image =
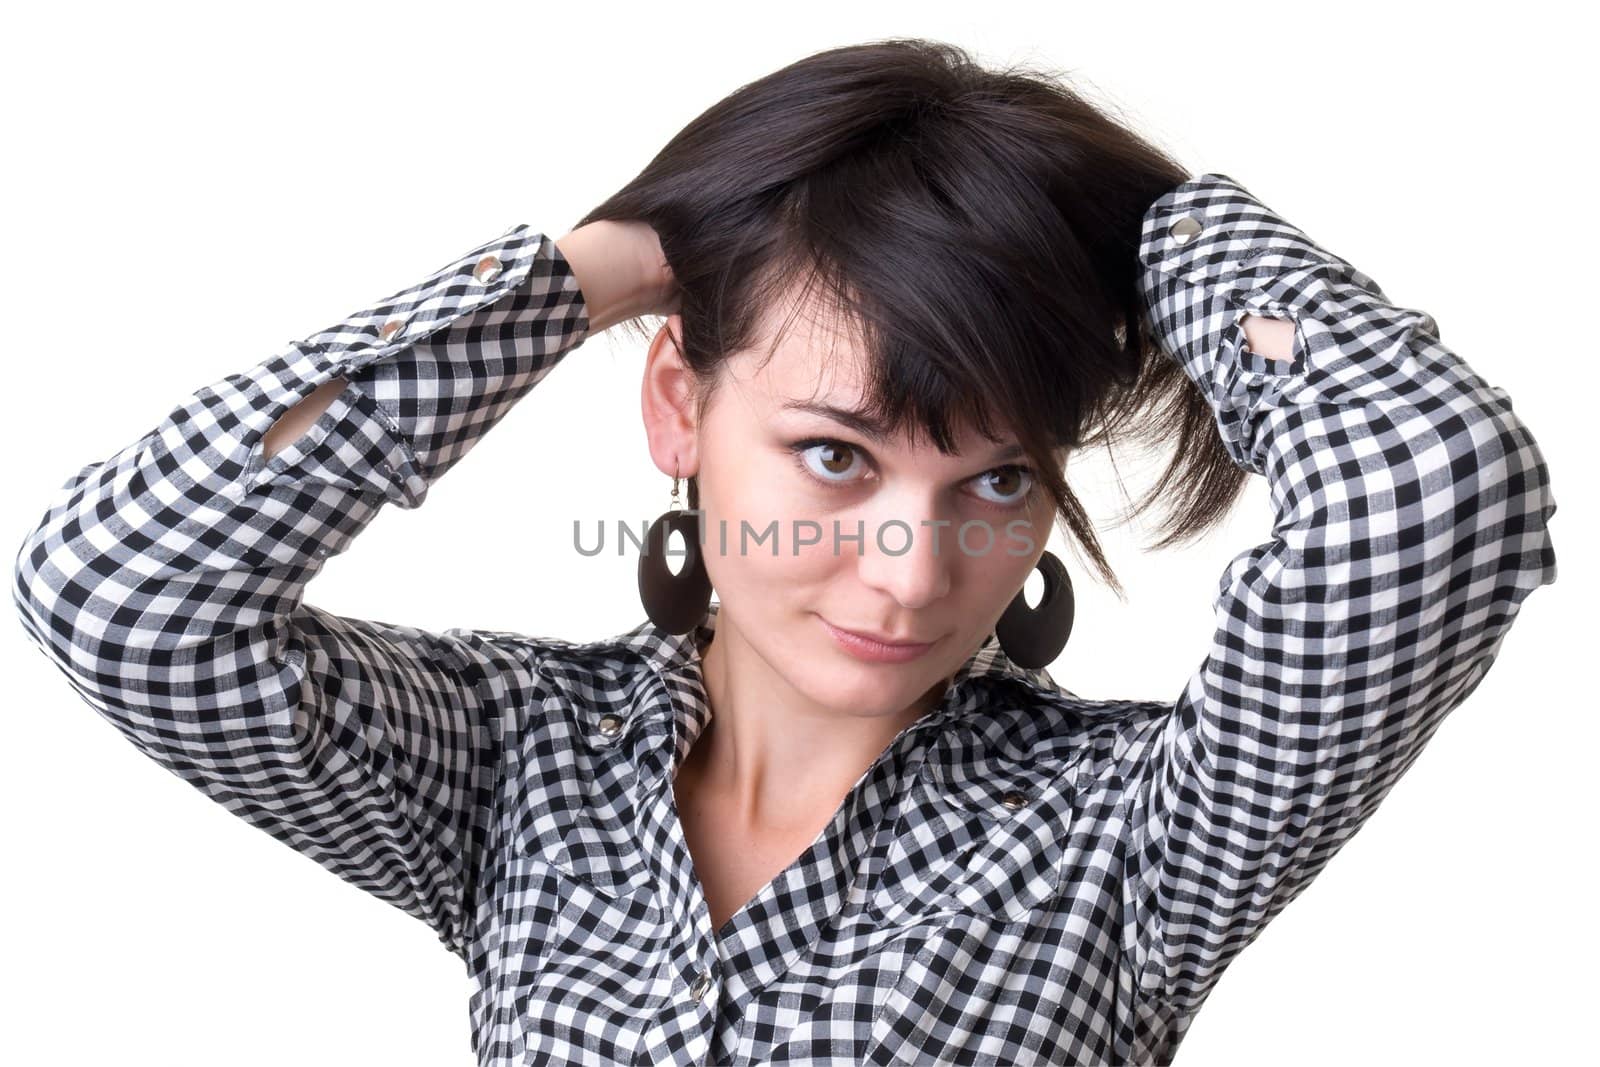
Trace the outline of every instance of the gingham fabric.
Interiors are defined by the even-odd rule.
[[[1200,665],[1176,700],[1086,700],[1008,661],[992,638],[962,667],[942,704],[903,731],[866,771],[813,845],[715,931],[672,802],[671,776],[710,717],[698,660],[717,620],[678,638],[646,624],[590,644],[463,628],[437,632],[325,612],[305,603],[306,584],[390,502],[408,509],[590,331],[581,292],[552,239],[519,225],[394,296],[186,398],[150,433],[69,479],[16,556],[14,598],[28,633],[79,694],[142,751],[232,811],[340,876],[426,922],[466,965],[475,1048],[481,1064],[1167,1063],[1225,967],[1356,832],[1490,665],[1525,596],[1556,576],[1546,462],[1508,399],[1442,344],[1428,314],[1393,306],[1373,281],[1281,219],[1225,174],[1200,174],[1155,200],[1143,221],[1139,268],[1151,323],[1209,402],[1235,462],[1267,478],[1276,512],[1271,539],[1239,553],[1218,580],[1214,629]],[[262,434],[294,403],[339,374],[350,382],[306,435],[263,463]],[[1250,352],[1240,322],[1249,312],[1294,320],[1292,363]]]

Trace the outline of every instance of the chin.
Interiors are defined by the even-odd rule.
[[[926,665],[878,665],[861,662],[835,647],[826,647],[820,656],[806,658],[796,666],[810,684],[802,688],[818,703],[860,716],[898,715],[952,671],[928,675]]]
[[[878,719],[897,716],[905,711],[927,687],[921,687],[916,691],[907,690],[890,693],[867,693],[843,691],[830,691],[813,694],[813,698],[821,706],[837,710],[840,715],[858,719]]]

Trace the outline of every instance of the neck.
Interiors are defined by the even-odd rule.
[[[795,689],[744,638],[735,620],[720,605],[713,639],[702,655],[702,675],[713,718],[694,743],[681,771],[699,792],[717,795],[724,818],[748,827],[778,830],[813,824],[818,810],[832,811],[895,737],[940,702],[951,678],[944,677],[909,706],[891,714],[868,714],[820,705]]]

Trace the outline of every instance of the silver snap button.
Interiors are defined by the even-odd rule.
[[[620,733],[624,721],[618,716],[608,714],[602,717],[599,724],[599,731],[607,737],[614,737]]]
[[[1008,791],[1001,797],[1001,803],[1009,810],[1015,811],[1026,805],[1026,798],[1021,792],[1014,791]]]
[[[703,1000],[710,988],[712,983],[709,974],[702,972],[692,985],[690,991],[693,998],[697,1001]]]
[[[379,329],[379,336],[380,340],[387,342],[396,334],[400,332],[406,325],[406,320],[402,319],[394,319],[387,322]]]
[[[500,259],[493,255],[487,255],[478,261],[473,272],[475,280],[480,284],[486,285],[495,279],[503,270],[503,265]]]
[[[1185,215],[1173,223],[1169,229],[1169,234],[1175,242],[1181,245],[1187,243],[1203,230],[1201,223],[1192,216]]]

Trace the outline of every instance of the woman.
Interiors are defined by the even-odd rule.
[[[816,54],[744,87],[693,121],[634,180],[557,241],[518,225],[406,289],[183,401],[149,434],[69,480],[17,557],[15,595],[27,631],[84,697],[144,752],[255,825],[427,923],[469,966],[474,1040],[480,1063],[1168,1062],[1223,969],[1355,833],[1491,663],[1526,594],[1555,577],[1546,463],[1509,401],[1441,343],[1428,314],[1392,306],[1378,286],[1219,173],[1195,176],[1049,78],[980,68],[948,45],[890,40]],[[647,621],[615,638],[583,644],[473,629],[438,632],[329,614],[303,602],[307,582],[390,502],[409,509],[528,391],[594,332],[666,314],[650,341],[641,396],[651,458],[702,521],[665,514],[638,566]],[[1082,700],[1045,671],[1071,633],[1071,584],[1043,543],[1059,518],[1113,589],[1117,584],[1062,470],[1071,449],[1128,439],[1171,444],[1174,458],[1140,507],[1167,505],[1164,545],[1197,535],[1223,517],[1249,472],[1270,480],[1275,536],[1237,556],[1220,581],[1216,627],[1203,663],[1174,702]],[[675,526],[693,533],[689,566],[669,570],[658,538]],[[1036,566],[1048,590],[1035,608],[1020,591]]]

